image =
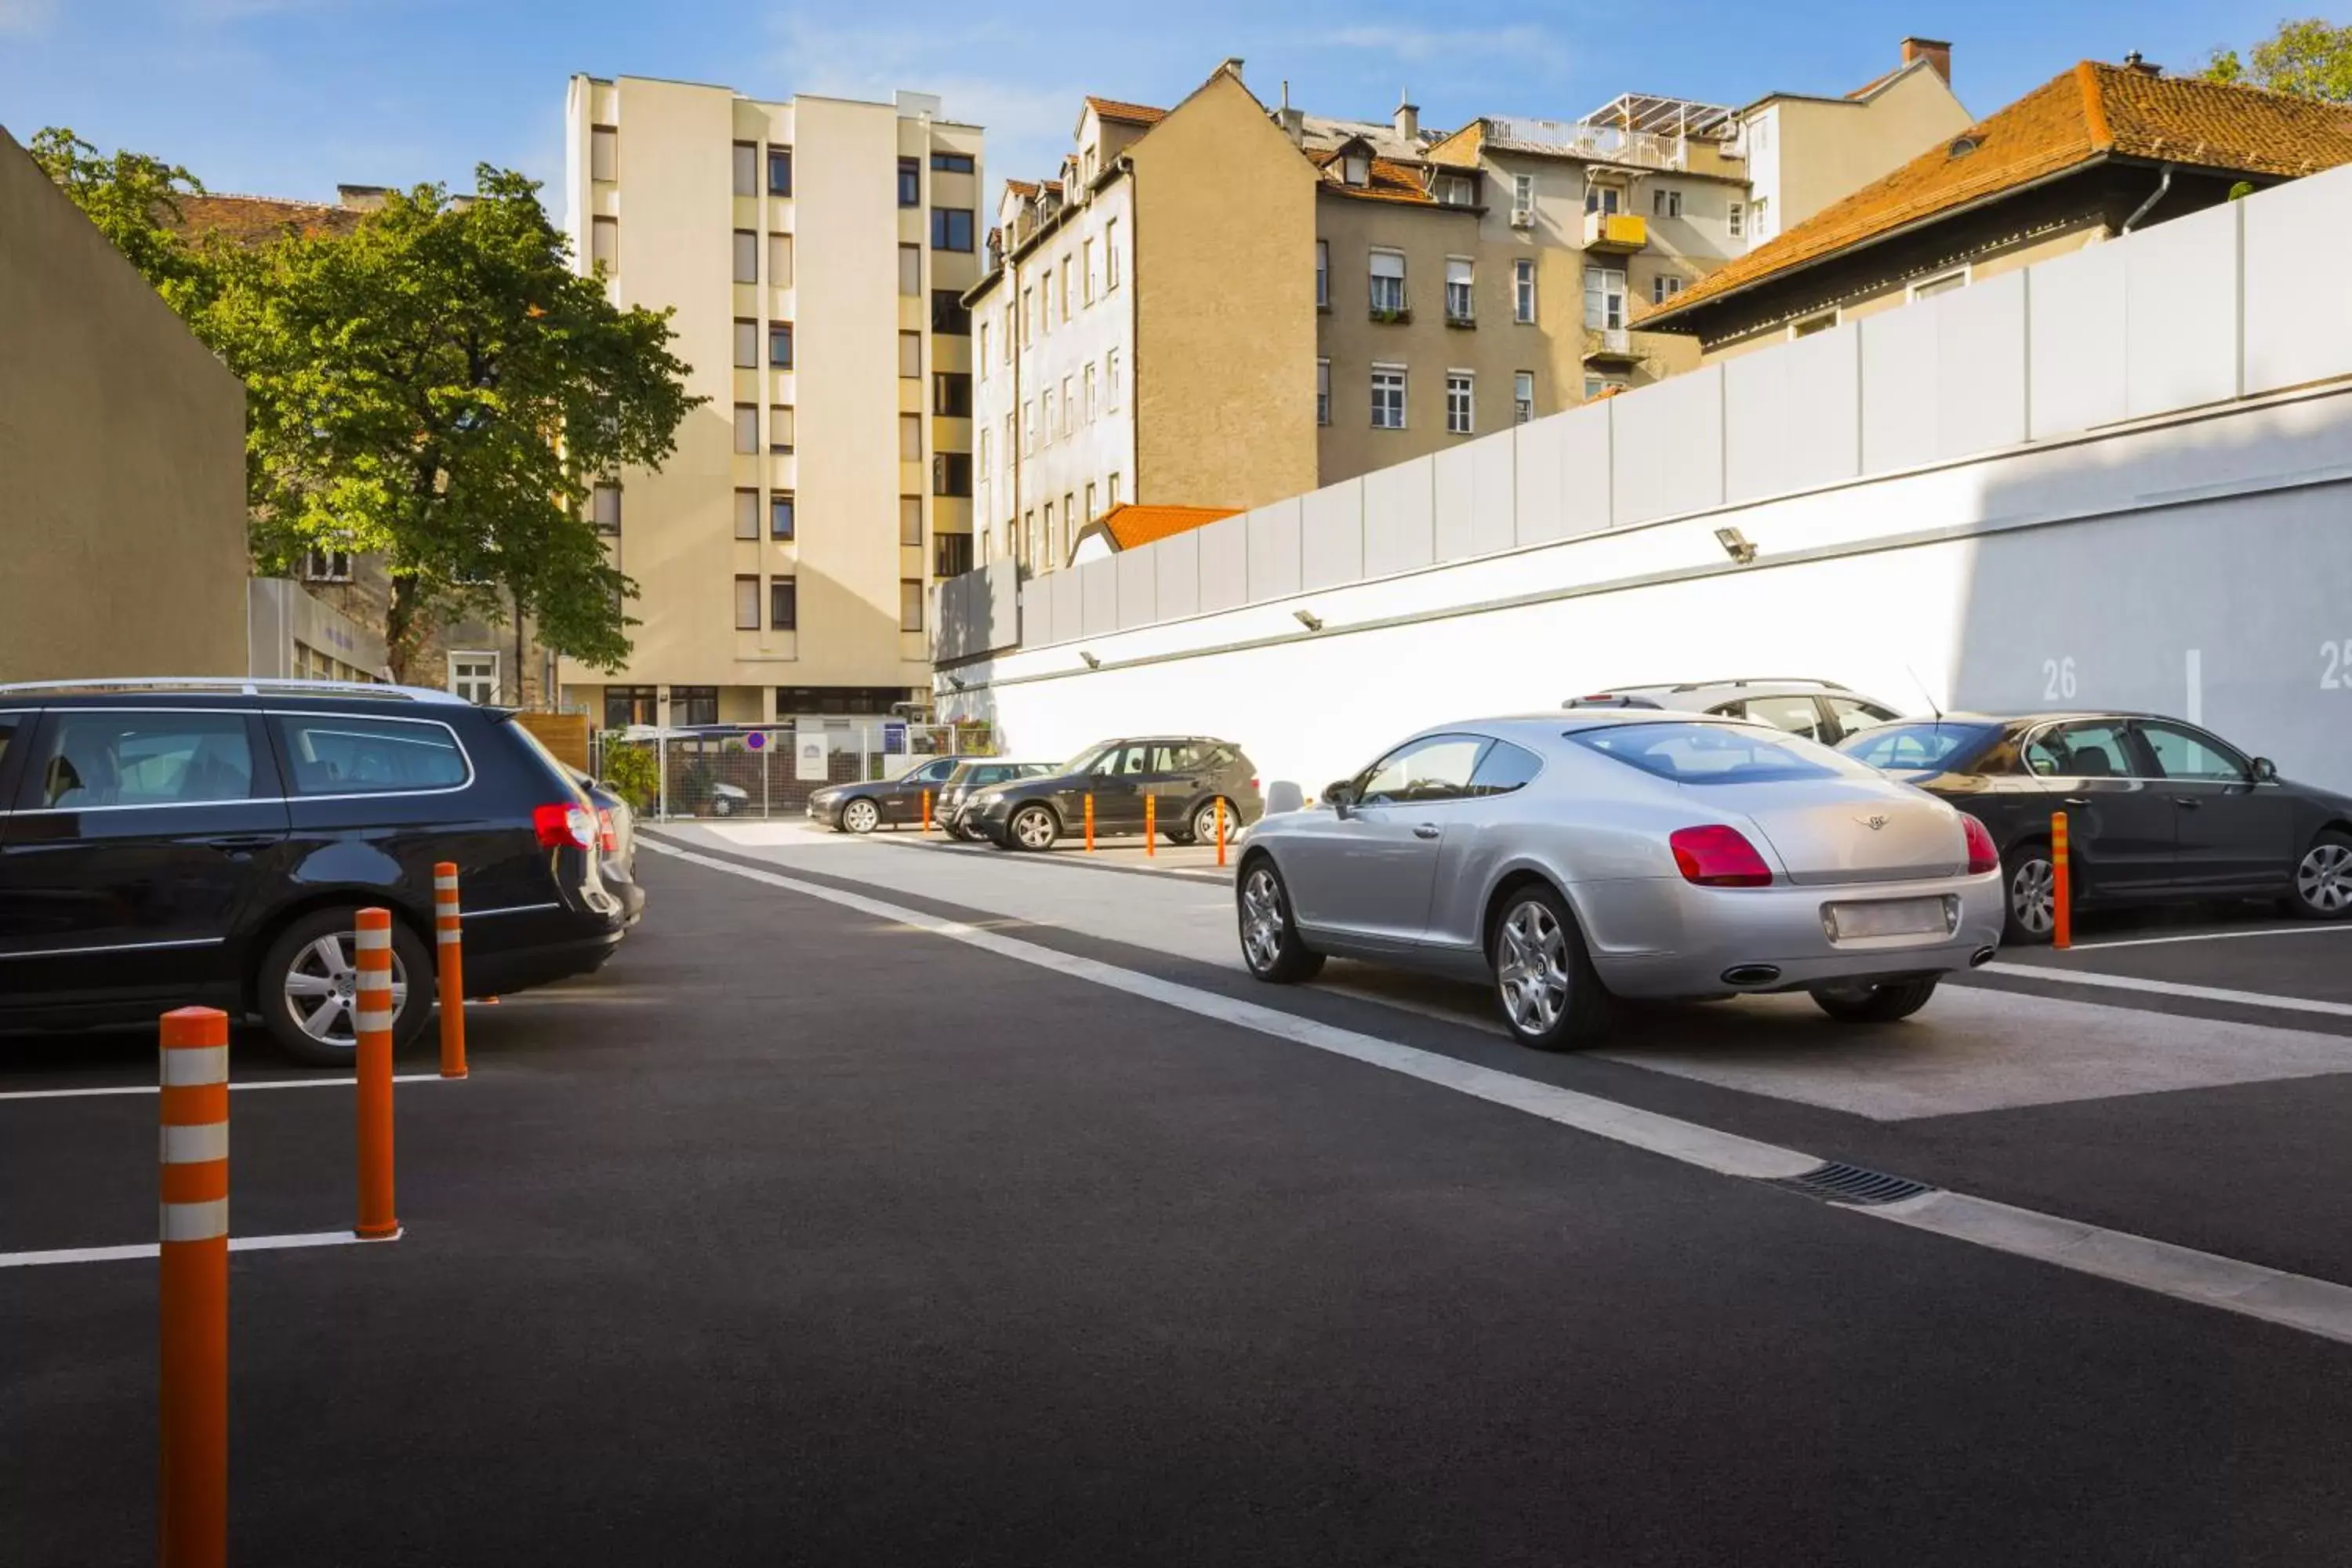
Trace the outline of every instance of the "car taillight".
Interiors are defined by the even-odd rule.
[[[610,808],[599,808],[597,813],[598,842],[601,854],[610,855],[615,853],[617,848],[617,836]]]
[[[1675,861],[1683,877],[1692,884],[1712,887],[1760,887],[1771,884],[1773,873],[1752,845],[1739,831],[1727,825],[1709,825],[1675,830],[1669,840]]]
[[[1999,851],[1986,826],[1972,814],[1960,813],[1968,852],[1967,870],[1972,875],[1996,870],[2000,866]]]
[[[1260,780],[1254,775],[1249,782],[1249,785],[1252,792],[1255,793],[1260,791]]]
[[[595,822],[586,807],[575,804],[554,804],[537,806],[532,816],[539,845],[549,848],[573,847],[586,849],[593,847],[597,840]]]

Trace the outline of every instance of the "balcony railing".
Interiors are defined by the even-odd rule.
[[[1585,330],[1582,360],[1586,364],[1605,363],[1631,363],[1640,357],[1628,328],[1589,328]]]
[[[1629,254],[1642,250],[1646,245],[1646,220],[1640,216],[1619,213],[1588,212],[1584,217],[1583,245],[1586,250],[1606,254]]]

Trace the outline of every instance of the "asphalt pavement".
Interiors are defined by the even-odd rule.
[[[2334,1281],[2352,1282],[2341,1217],[2344,1043],[2270,1022],[2221,1026],[2260,1070],[2220,1079],[2180,1019],[2065,997],[2103,1027],[2140,1027],[2179,1088],[2101,1097],[2032,1067],[2038,993],[1973,993],[1963,1026],[1853,1033],[1853,1050],[1897,1064],[1906,1038],[1965,1063],[1901,1114],[1870,1115],[1840,1100],[1814,1025],[1704,1008],[1652,1017],[1649,1037],[1604,1057],[1537,1058],[1483,1030],[1458,992],[1381,993],[1370,973],[1288,993],[1253,984],[1207,947],[1231,929],[1222,888],[893,848],[734,846],[692,864],[654,844],[639,859],[652,910],[604,973],[473,1013],[474,1079],[400,1086],[399,1243],[237,1256],[234,1262],[233,1559],[239,1563],[1917,1563],[2347,1561],[2352,1344],[1899,1225],[1563,1125],[1443,1081],[1476,1073],[1838,1159]],[[0,1537],[9,1566],[134,1562],[152,1552],[154,1277],[152,1262],[0,1269]],[[0,1042],[0,1251],[110,1244],[152,1235],[153,1099],[55,1090],[134,1087],[153,1069],[152,1041]],[[239,1236],[347,1224],[352,1194],[349,1089],[331,1085],[233,1095],[233,1216]],[[1676,1069],[1675,1058],[1741,1055],[1747,1078]],[[1961,1110],[1989,1080],[2058,1088]],[[2284,1143],[2272,1167],[2225,1169],[2222,1155]],[[1313,1030],[1368,1042],[1358,1058],[1311,1047]],[[237,1078],[287,1078],[248,1045]],[[780,866],[825,899],[742,874]],[[1237,1009],[1276,1005],[1299,1038]],[[1437,1068],[1381,1070],[1381,1048]]]

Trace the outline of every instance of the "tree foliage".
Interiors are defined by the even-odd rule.
[[[2234,48],[2215,48],[2203,73],[2207,79],[2247,84],[2334,103],[2352,104],[2352,25],[2339,26],[2316,17],[2282,21],[2271,37],[2254,45],[2245,59]]]
[[[28,150],[37,163],[75,202],[121,253],[134,265],[172,307],[193,325],[210,301],[214,271],[207,247],[190,240],[180,228],[182,197],[205,195],[204,187],[186,168],[123,149],[107,156],[67,128],[50,127],[37,132]]]

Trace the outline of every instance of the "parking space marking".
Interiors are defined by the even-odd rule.
[[[2352,923],[2341,924],[2305,923],[2294,926],[2189,933],[2168,936],[2106,941],[2086,943],[2075,942],[2070,951],[2080,952],[2105,949],[2272,936],[2352,933]]]
[[[2255,1007],[2339,1016],[2352,1016],[2352,1004],[2338,1003],[2052,967],[1994,963],[1983,965],[1980,972],[2016,978],[2125,990]]]
[[[153,1242],[111,1247],[57,1249],[0,1253],[0,1268],[35,1267],[157,1258],[161,1245]],[[385,1237],[362,1237],[349,1230],[227,1238],[229,1252],[267,1251],[372,1244],[400,1239],[404,1230]]]
[[[1804,1173],[1822,1163],[1815,1156],[1507,1073],[1002,935],[927,912],[647,839],[657,854],[842,907],[1142,998],[1394,1072],[1722,1174],[1768,1181]],[[2352,1287],[2280,1271],[2126,1233],[1938,1189],[1901,1205],[1860,1210],[1942,1236],[2352,1344]]]
[[[52,1089],[0,1091],[0,1101],[110,1097],[156,1094],[160,1091],[156,1084],[121,1086],[102,1086]],[[232,1091],[348,1087],[357,1084],[355,1077],[323,1079],[299,1079],[234,1081],[226,1086]],[[394,1083],[467,1081],[444,1079],[438,1072],[394,1075]]]

